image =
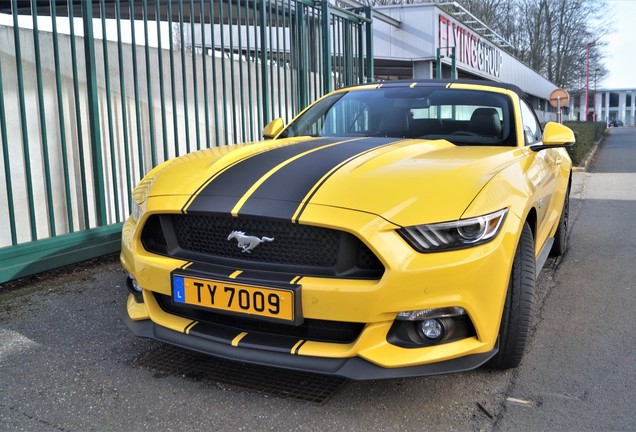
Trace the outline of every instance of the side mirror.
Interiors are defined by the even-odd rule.
[[[544,143],[530,146],[531,150],[536,151],[540,151],[548,148],[571,147],[575,142],[574,132],[569,128],[558,123],[552,122],[548,122],[545,127],[543,135],[543,142]]]
[[[273,139],[283,130],[285,126],[283,120],[280,118],[276,118],[266,125],[262,132],[263,138],[266,139]]]

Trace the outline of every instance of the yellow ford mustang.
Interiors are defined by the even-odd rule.
[[[554,122],[542,127],[517,86],[469,81],[424,81],[375,84],[339,90],[317,100],[285,127],[279,118],[264,128],[265,142],[208,149],[170,160],[152,170],[134,190],[135,209],[123,227],[121,261],[129,275],[130,294],[121,315],[134,334],[228,359],[359,379],[395,378],[469,370],[485,364],[495,368],[515,368],[523,356],[531,316],[536,275],[549,254],[563,254],[566,246],[571,161],[564,147],[574,143],[573,131]]]

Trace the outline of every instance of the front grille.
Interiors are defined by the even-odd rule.
[[[233,217],[213,215],[152,215],[146,223],[142,233],[142,243],[149,252],[205,263],[239,267],[240,268],[293,273],[305,275],[327,276],[353,278],[380,278],[384,270],[383,265],[368,247],[352,234],[342,231],[306,225],[294,224],[286,220],[279,220]],[[238,245],[237,239],[227,239],[232,231],[240,231],[249,236],[273,238],[273,241],[266,241],[248,252],[244,252]]]
[[[161,308],[168,313],[197,321],[230,328],[251,333],[253,332],[266,335],[284,336],[315,341],[337,343],[350,343],[356,341],[364,327],[363,323],[342,322],[310,319],[305,319],[301,326],[289,325],[219,314],[200,309],[196,309],[174,303],[170,296],[153,293]]]

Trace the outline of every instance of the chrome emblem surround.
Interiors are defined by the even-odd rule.
[[[245,232],[239,231],[232,231],[229,235],[227,240],[236,239],[238,243],[237,247],[241,249],[243,253],[251,253],[252,250],[264,242],[270,242],[274,241],[274,238],[265,237],[259,238],[255,236],[251,236],[245,235]]]

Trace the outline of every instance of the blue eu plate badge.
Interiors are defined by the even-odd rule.
[[[184,278],[179,276],[173,276],[173,301],[181,303],[185,303],[185,295]]]

